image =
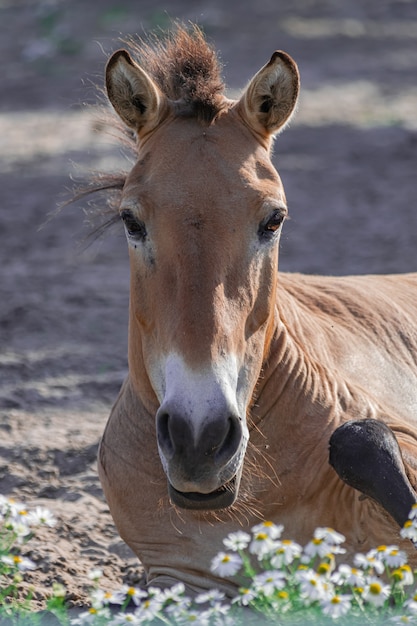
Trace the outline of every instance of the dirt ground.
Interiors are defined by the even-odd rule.
[[[99,438],[127,368],[128,260],[121,228],[84,251],[82,243],[88,232],[83,204],[69,206],[56,219],[46,220],[72,186],[71,177],[81,178],[93,170],[117,170],[129,164],[84,105],[94,103],[108,53],[119,46],[118,37],[168,26],[170,18],[197,21],[220,51],[227,85],[236,93],[279,47],[290,53],[300,65],[303,91],[297,118],[276,142],[275,159],[286,189],[291,216],[281,243],[280,270],[335,274],[417,271],[417,2],[413,0],[244,0],[240,2],[176,0],[164,4],[158,0],[0,0],[0,53],[2,58],[0,113],[0,492],[33,505],[44,504],[58,517],[57,529],[45,531],[27,546],[29,555],[40,567],[31,577],[40,605],[53,580],[64,583],[74,604],[83,604],[89,584],[87,573],[93,566],[103,568],[108,589],[141,580],[140,565],[116,533],[98,482],[95,460]]]

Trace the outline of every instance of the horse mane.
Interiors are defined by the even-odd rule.
[[[134,58],[143,69],[151,76],[163,93],[172,101],[176,103],[176,112],[180,115],[192,115],[203,121],[210,123],[222,109],[224,105],[224,83],[221,76],[221,66],[215,50],[206,40],[199,26],[193,25],[188,29],[177,23],[175,29],[167,34],[161,39],[154,37],[146,41],[141,39],[136,42],[131,39],[126,42]]]
[[[174,103],[177,116],[192,116],[207,124],[213,121],[225,105],[225,100],[223,95],[224,83],[221,77],[221,65],[215,50],[206,40],[199,26],[193,25],[188,28],[176,22],[174,29],[157,38],[156,34],[145,39],[130,38],[123,41],[134,59],[152,78],[164,94]],[[97,193],[105,194],[107,208],[96,207],[94,203],[89,203],[89,209],[84,211],[94,225],[99,217],[100,223],[93,228],[89,238],[93,240],[100,237],[108,228],[119,221],[118,211],[121,195],[128,172],[108,173],[99,172],[92,174],[89,180],[76,186],[71,199],[61,206],[80,200]],[[133,156],[137,155],[138,146],[136,135],[105,105],[102,110],[100,127],[108,127]]]

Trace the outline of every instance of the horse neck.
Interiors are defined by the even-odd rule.
[[[329,365],[320,358],[320,336],[324,337],[325,330],[315,318],[307,316],[305,310],[286,288],[282,285],[277,294],[275,331],[267,358],[257,385],[256,396],[252,413],[254,424],[269,415],[284,414],[294,422],[308,414],[320,414],[328,417],[338,403],[341,395],[345,395],[348,403],[350,392],[342,381],[338,381]]]

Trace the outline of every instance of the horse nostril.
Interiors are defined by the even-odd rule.
[[[164,412],[157,416],[157,438],[159,447],[163,452],[166,458],[169,459],[173,457],[175,451],[173,442],[171,436],[169,427],[169,423],[170,417],[168,413]]]
[[[220,462],[233,456],[240,446],[242,435],[240,420],[232,415],[228,420],[228,428],[222,443],[218,447],[215,456],[217,462]]]

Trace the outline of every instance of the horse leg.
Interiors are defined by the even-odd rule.
[[[374,419],[366,419],[355,421],[350,421],[337,428],[329,440],[329,460],[330,464],[345,483],[377,501],[393,518],[402,527],[407,519],[413,504],[417,502],[417,496],[407,476],[400,447],[392,430],[384,423]]]

